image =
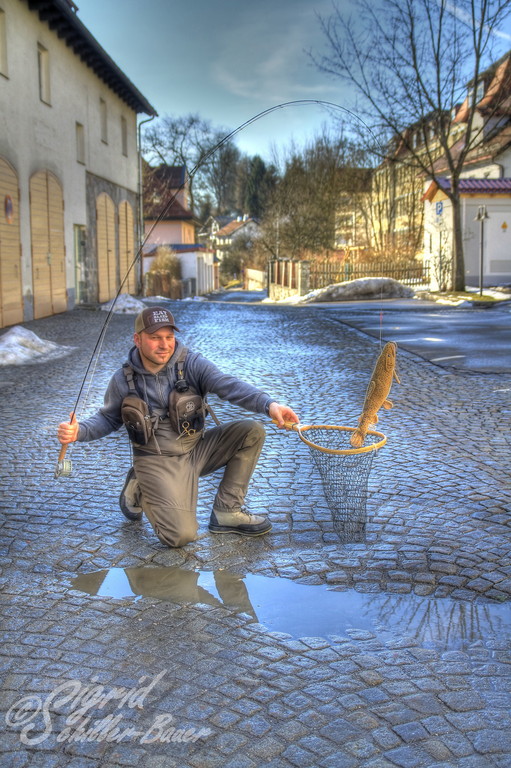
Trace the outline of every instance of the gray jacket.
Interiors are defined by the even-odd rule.
[[[230,375],[222,373],[218,368],[199,353],[189,351],[186,358],[184,372],[186,380],[203,398],[209,393],[214,393],[219,397],[254,413],[267,414],[270,403],[275,401],[268,394]],[[152,412],[163,416],[167,413],[170,392],[176,381],[175,365],[183,348],[182,342],[177,341],[175,351],[166,366],[156,374],[148,372],[143,366],[137,348],[133,347],[129,353],[127,361],[135,371],[137,384]],[[125,374],[121,367],[111,378],[104,397],[104,405],[92,416],[80,422],[78,441],[87,442],[101,438],[120,428],[123,424],[121,416],[121,405],[129,390]]]

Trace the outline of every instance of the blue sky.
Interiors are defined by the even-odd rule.
[[[287,101],[314,99],[342,103],[340,85],[319,72],[311,63],[305,51],[310,49],[321,50],[323,39],[316,13],[328,15],[332,7],[331,0],[191,0],[78,0],[78,16],[108,53],[161,115],[170,114],[177,116],[196,112],[216,126],[232,130],[262,111]],[[243,130],[236,138],[237,145],[248,154],[258,153],[269,159],[272,145],[284,145],[292,139],[300,143],[319,132],[329,116],[320,106],[313,104],[280,109]]]
[[[341,83],[318,71],[305,52],[311,49],[318,54],[325,50],[325,41],[317,16],[329,17],[334,0],[165,0],[77,0],[79,17],[108,53],[161,115],[177,116],[196,112],[215,126],[233,130],[262,111],[285,102],[297,100],[323,100],[350,107],[351,100]],[[331,119],[326,111],[316,103],[279,109],[240,132],[235,139],[238,147],[249,155],[260,154],[267,160],[272,158],[272,148],[283,147],[292,140],[300,144],[318,134]],[[336,5],[346,13],[356,11],[356,0],[335,0]],[[506,34],[503,50],[511,46],[511,36]],[[453,13],[458,7],[452,2]],[[505,32],[511,32],[509,23]]]

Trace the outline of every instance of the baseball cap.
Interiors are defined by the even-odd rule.
[[[163,307],[157,306],[146,308],[138,314],[135,320],[135,332],[138,333],[144,331],[148,333],[153,333],[157,330],[163,327],[169,326],[178,331],[180,330],[175,324],[174,318],[171,312]]]

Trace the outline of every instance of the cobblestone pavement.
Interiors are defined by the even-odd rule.
[[[247,500],[252,511],[270,514],[273,533],[253,540],[206,532],[216,477],[205,479],[200,489],[200,539],[180,550],[165,549],[146,523],[127,523],[118,511],[117,498],[131,460],[125,434],[117,433],[96,443],[71,447],[72,477],[53,479],[57,455],[56,426],[72,409],[105,313],[83,309],[26,324],[41,337],[76,347],[63,359],[1,369],[3,476],[4,484],[1,562],[4,629],[2,640],[2,714],[1,766],[100,768],[135,765],[144,768],[293,768],[508,768],[511,764],[511,620],[508,601],[511,595],[509,449],[510,376],[447,372],[401,350],[398,358],[402,384],[393,386],[394,410],[383,413],[379,424],[389,443],[378,452],[370,475],[366,541],[341,544],[309,454],[296,434],[280,432],[268,422],[266,445]],[[184,302],[174,306],[184,341],[229,370],[294,406],[304,423],[355,424],[378,348],[377,341],[338,321],[334,313],[302,308]],[[316,587],[319,605],[325,596],[364,599],[369,607],[387,606],[370,627],[360,613],[335,631],[308,632],[278,631],[257,621],[259,607],[254,600],[244,612],[198,588],[195,599],[172,602],[155,596],[121,597],[91,595],[74,587],[77,575],[93,573],[101,584],[107,569],[132,569],[166,567],[165,573],[214,573],[216,578],[264,577],[270,604],[273,585],[292,583]],[[132,316],[114,315],[87,396],[86,413],[99,405],[109,377],[125,356],[132,334]],[[216,409],[221,420],[240,413],[222,402]],[[296,615],[310,610],[298,599],[293,609]],[[321,622],[343,620],[324,610]],[[426,631],[440,614],[433,636]]]

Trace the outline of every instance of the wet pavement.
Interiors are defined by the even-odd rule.
[[[475,372],[510,373],[511,369],[511,302],[506,301],[490,308],[465,307],[447,308],[427,302],[425,307],[412,300],[407,303],[391,301],[377,303],[378,310],[360,306],[343,307],[338,305],[334,314],[345,323],[377,338],[383,337],[441,367]]]
[[[218,476],[202,481],[199,505],[199,540],[177,551],[161,546],[147,522],[127,523],[118,510],[117,498],[131,460],[124,433],[67,451],[74,466],[71,477],[53,479],[58,452],[54,426],[70,413],[106,313],[77,309],[70,313],[25,324],[41,337],[77,348],[63,359],[0,370],[3,411],[2,439],[3,511],[1,567],[3,593],[1,765],[85,768],[141,767],[322,768],[508,768],[511,763],[511,552],[509,460],[511,387],[507,373],[443,367],[401,347],[399,357],[401,385],[392,386],[393,410],[382,412],[378,427],[389,440],[376,454],[370,475],[364,541],[341,543],[316,468],[299,437],[267,425],[267,439],[247,500],[251,511],[271,516],[272,534],[254,539],[208,534],[207,523]],[[333,309],[193,302],[168,303],[178,319],[184,341],[216,362],[221,369],[239,375],[293,406],[304,422],[355,426],[380,342]],[[130,346],[133,317],[114,315],[82,407],[87,414],[100,405],[106,383]],[[241,414],[235,407],[211,400],[222,421]],[[379,324],[379,314],[360,321]]]

